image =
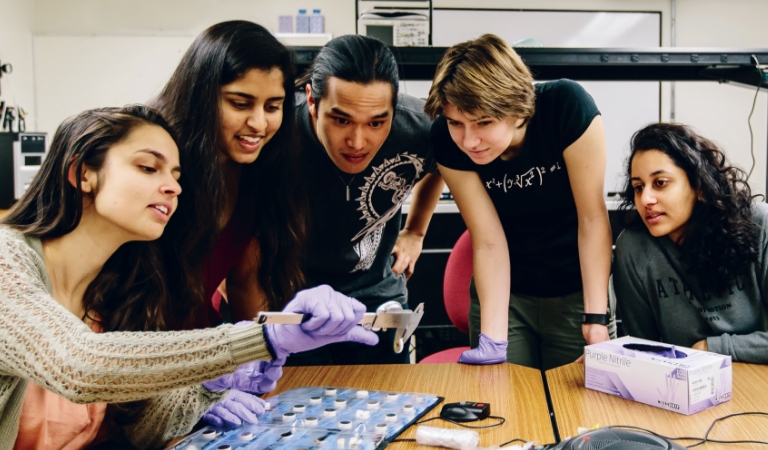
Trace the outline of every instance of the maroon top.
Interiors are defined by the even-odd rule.
[[[219,238],[212,251],[205,259],[203,268],[204,280],[204,291],[206,299],[211,299],[211,310],[209,316],[212,325],[221,322],[220,307],[222,298],[217,288],[229,273],[242,256],[252,236],[242,214],[238,214],[236,209]]]

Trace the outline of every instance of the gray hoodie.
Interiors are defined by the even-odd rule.
[[[614,286],[625,331],[628,335],[688,347],[706,338],[709,351],[732,356],[734,361],[768,364],[768,266],[768,203],[755,203],[752,208],[755,220],[759,224],[758,258],[745,274],[738,277],[726,293],[718,297],[702,293],[697,280],[688,274],[677,246],[667,237],[654,238],[647,230],[625,230],[618,238],[615,251]]]

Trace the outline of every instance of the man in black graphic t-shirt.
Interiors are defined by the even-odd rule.
[[[390,51],[380,41],[362,36],[348,35],[331,40],[321,51],[313,65],[310,76],[296,84],[305,92],[297,94],[297,123],[302,169],[306,175],[310,203],[309,238],[307,245],[306,274],[310,287],[325,284],[364,303],[371,312],[386,301],[394,300],[407,307],[406,281],[420,253],[424,234],[443,186],[432,155],[430,133],[431,122],[423,111],[423,101],[406,95],[398,95],[397,65]],[[392,336],[382,335],[380,343],[374,349],[353,344],[330,345],[320,350],[290,356],[287,365],[406,363],[408,353],[394,354]],[[401,205],[413,189],[413,201],[405,228],[401,231]]]

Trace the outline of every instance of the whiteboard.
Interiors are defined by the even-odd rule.
[[[510,43],[526,40],[534,40],[547,47],[660,47],[661,17],[659,13],[627,12],[539,11],[448,9],[434,9],[433,14],[433,46],[449,47],[457,43],[477,38],[486,33],[496,34]],[[633,133],[645,125],[660,121],[660,82],[585,82],[579,81],[595,101],[602,114],[606,132],[607,156],[604,191],[606,195],[610,192],[620,191],[624,178],[624,163],[629,151],[629,141]],[[426,86],[407,82],[405,89],[418,96],[428,90],[429,82]],[[615,202],[610,202],[609,207],[615,206]]]

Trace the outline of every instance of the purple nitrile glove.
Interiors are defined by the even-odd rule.
[[[294,298],[284,307],[283,312],[290,312],[308,314],[313,315],[307,322],[300,324],[303,330],[313,332],[317,335],[343,335],[359,323],[366,311],[366,306],[356,300],[336,291],[328,285],[321,285],[316,287],[298,292]]]
[[[370,345],[378,344],[378,335],[357,325],[366,311],[366,307],[358,301],[337,292],[328,286],[323,285],[299,292],[293,300],[287,304],[283,311],[304,314],[311,314],[311,318],[307,322],[297,325],[266,324],[264,328],[265,335],[275,354],[277,360],[283,359],[291,354],[315,349],[331,343],[346,342],[354,342]]]
[[[282,366],[286,363],[285,358],[271,361],[255,361],[239,366],[234,373],[225,375],[216,379],[202,383],[204,387],[211,391],[220,391],[228,389],[234,389],[249,393],[258,395],[268,393],[275,389],[277,382],[282,375]]]
[[[460,363],[480,365],[497,364],[507,361],[507,353],[508,341],[497,341],[482,333],[479,336],[479,343],[477,347],[462,353],[458,361]]]
[[[232,389],[227,395],[223,401],[215,404],[203,415],[202,420],[212,425],[220,427],[234,427],[242,425],[243,422],[253,424],[258,423],[258,418],[264,414],[265,410],[265,401],[254,395]]]

